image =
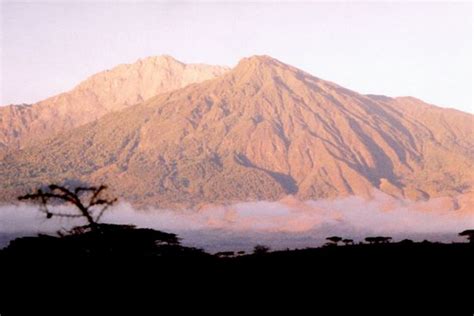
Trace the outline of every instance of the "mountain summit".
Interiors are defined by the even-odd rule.
[[[123,64],[108,70],[95,74],[81,83],[72,90],[31,105],[12,105],[0,108],[0,152],[8,150],[21,148],[33,144],[39,140],[84,124],[99,118],[109,112],[116,111],[141,102],[160,93],[171,91],[193,83],[201,82],[219,76],[228,71],[228,68],[201,64],[186,64],[179,61],[170,56],[163,55],[140,59],[132,64]]]
[[[47,182],[77,179],[84,181],[107,183],[127,200],[138,204],[168,207],[253,200],[276,200],[292,194],[300,199],[332,198],[347,195],[370,196],[375,189],[400,198],[416,200],[442,196],[456,196],[473,192],[474,149],[473,116],[463,112],[435,107],[413,98],[391,98],[383,96],[362,95],[321,79],[267,56],[255,56],[241,60],[235,68],[216,78],[158,95],[140,104],[115,112],[42,143],[5,156],[0,166],[0,175],[5,181],[4,197]]]

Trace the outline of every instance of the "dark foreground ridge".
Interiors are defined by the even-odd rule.
[[[239,252],[224,252],[211,255],[199,249],[182,246],[177,235],[150,229],[137,228],[133,226],[98,223],[101,213],[114,201],[103,196],[105,187],[84,187],[72,190],[60,186],[52,185],[21,198],[39,199],[42,212],[49,218],[56,216],[70,216],[89,217],[88,224],[60,232],[56,236],[44,235],[17,238],[0,251],[0,278],[3,291],[0,303],[2,315],[17,314],[23,305],[12,304],[18,298],[44,296],[46,301],[64,295],[68,299],[74,297],[71,292],[83,288],[78,297],[101,297],[105,292],[127,300],[133,295],[144,296],[161,305],[178,298],[184,304],[172,305],[175,309],[190,304],[190,297],[198,307],[205,302],[227,301],[229,306],[238,306],[250,299],[258,301],[267,297],[271,301],[262,301],[274,308],[291,299],[299,302],[293,309],[309,303],[321,305],[327,297],[339,298],[346,303],[352,297],[357,297],[358,302],[371,305],[373,301],[391,298],[395,307],[410,306],[414,303],[431,309],[441,307],[448,309],[451,315],[458,315],[454,311],[460,310],[470,315],[474,312],[472,289],[474,282],[474,229],[459,233],[468,238],[466,243],[441,243],[404,241],[391,243],[391,237],[366,237],[366,243],[355,244],[352,240],[335,236],[327,237],[328,243],[324,247],[279,251],[273,251],[262,245],[257,245],[251,254]],[[48,198],[63,199],[76,205],[79,213],[56,213],[48,208]],[[93,205],[100,207],[93,212]]]
[[[240,306],[243,297],[277,309],[280,304],[287,304],[296,309],[315,304],[322,306],[329,299],[344,297],[343,302],[357,301],[359,305],[333,305],[335,309],[343,307],[352,311],[362,303],[364,312],[368,306],[374,308],[373,302],[389,302],[380,311],[418,307],[427,310],[440,308],[449,311],[449,315],[458,315],[457,310],[466,315],[474,311],[471,288],[474,281],[474,246],[470,243],[456,243],[448,244],[425,242],[417,243],[405,241],[400,243],[346,245],[270,252],[261,247],[251,254],[227,254],[211,255],[200,250],[181,246],[174,235],[146,229],[138,229],[128,226],[105,225],[102,232],[89,232],[61,237],[47,236],[25,237],[14,240],[8,247],[0,252],[0,277],[3,289],[9,289],[2,299],[8,298],[6,306],[18,297],[31,296],[36,297],[66,295],[65,301],[71,300],[70,292],[83,287],[88,296],[99,296],[106,292],[129,302],[132,296],[147,297],[146,301],[159,303],[161,307],[175,300],[184,304],[172,305],[173,309],[193,303],[198,308],[205,308],[204,302],[212,304],[225,302],[226,306]],[[67,287],[67,292],[60,292]]]

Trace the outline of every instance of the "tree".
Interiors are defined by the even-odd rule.
[[[193,257],[204,257],[208,255],[199,249],[181,246],[177,235],[146,228],[137,228],[133,225],[122,225],[99,223],[102,216],[107,209],[117,201],[117,199],[108,197],[105,192],[107,188],[105,185],[97,186],[82,186],[74,188],[70,185],[59,185],[53,184],[19,197],[18,200],[30,200],[39,203],[41,212],[45,214],[48,219],[55,217],[77,218],[86,219],[87,225],[77,226],[66,232],[58,232],[59,236],[40,235],[36,237],[21,237],[13,240],[6,249],[6,253],[13,255],[28,255],[44,257],[67,256],[149,256],[172,257],[184,256]],[[51,205],[70,204],[75,207],[65,210],[51,209]]]
[[[367,242],[370,244],[375,244],[376,242],[376,237],[366,237],[365,240]]]
[[[330,236],[332,237],[328,237],[325,239],[331,242],[335,245],[338,245],[339,242],[342,241],[342,238],[337,236]]]
[[[405,245],[413,244],[414,242],[413,240],[409,239],[405,239],[401,241],[398,243]]]
[[[266,254],[270,251],[270,247],[263,245],[257,245],[254,247],[253,254],[256,255],[262,255]]]
[[[40,188],[32,193],[18,197],[19,200],[32,200],[40,204],[40,211],[46,214],[46,217],[49,219],[53,217],[82,218],[89,224],[81,228],[87,228],[93,231],[99,228],[98,222],[106,210],[117,201],[117,198],[108,198],[104,196],[107,186],[103,185],[98,187],[94,186],[87,187],[83,186],[72,189],[61,185],[52,184],[44,188]],[[75,207],[73,212],[63,211],[65,212],[58,212],[50,210],[49,205],[55,205],[57,204],[71,204]]]
[[[460,233],[459,232],[459,236],[463,236],[467,237],[468,241],[472,244],[474,244],[474,229],[469,229],[471,230],[466,230]]]
[[[351,239],[343,239],[342,241],[345,245],[354,244],[354,241]]]
[[[381,243],[385,244],[386,243],[390,243],[390,242],[392,239],[392,237],[389,237],[379,236],[377,237],[376,238],[376,243]]]
[[[389,243],[392,239],[392,237],[388,237],[379,236],[375,237],[368,237],[364,240],[370,244],[382,244]]]

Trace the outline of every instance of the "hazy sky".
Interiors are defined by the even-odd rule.
[[[169,54],[185,62],[201,62],[234,66],[241,57],[257,54],[268,54],[317,76],[362,93],[372,93],[393,96],[412,95],[434,104],[474,112],[472,93],[472,8],[471,2],[419,3],[410,2],[394,3],[389,2],[288,3],[253,2],[227,3],[178,3],[174,1],[130,3],[87,1],[81,3],[59,2],[40,3],[36,2],[17,3],[1,0],[1,79],[0,104],[35,102],[57,93],[68,90],[90,75],[121,63],[131,63],[142,57],[164,54]]]

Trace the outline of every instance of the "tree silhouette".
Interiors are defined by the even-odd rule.
[[[87,227],[91,230],[95,230],[99,227],[98,223],[105,211],[118,200],[115,198],[108,198],[104,196],[107,186],[103,185],[98,187],[94,186],[86,187],[77,187],[73,189],[68,187],[55,184],[51,184],[45,188],[40,188],[31,193],[18,197],[19,200],[32,200],[40,204],[40,211],[46,214],[47,219],[54,217],[79,218],[84,218],[88,223]],[[72,204],[75,208],[75,212],[66,211],[62,212],[51,211],[48,206],[58,204]]]
[[[341,240],[342,242],[342,238],[338,236],[330,236],[332,237],[328,237],[325,239],[331,242],[335,245],[339,245],[338,244]]]
[[[368,237],[364,240],[370,244],[381,244],[390,243],[390,242],[392,239],[392,237],[376,236],[378,237]]]
[[[354,241],[351,239],[343,239],[342,241],[345,245],[354,244]]]
[[[460,233],[459,232],[459,236],[466,236],[469,242],[473,244],[474,244],[474,229],[469,229],[471,230],[466,230]]]
[[[253,254],[258,255],[262,255],[266,254],[270,251],[270,247],[263,245],[257,245],[254,247]]]
[[[376,243],[390,243],[390,242],[392,239],[392,237],[389,237],[380,236],[376,237]]]
[[[86,225],[73,227],[70,231],[58,232],[58,237],[39,234],[37,237],[21,237],[11,241],[5,252],[11,255],[29,255],[41,257],[70,256],[137,256],[180,257],[185,256],[195,258],[209,256],[200,249],[181,246],[177,235],[146,228],[137,228],[133,225],[123,225],[99,223],[102,216],[107,209],[117,201],[117,199],[108,197],[106,193],[107,186],[80,186],[75,188],[71,184],[60,185],[52,184],[17,198],[21,200],[29,200],[39,203],[40,211],[44,213],[48,219],[55,217],[66,218],[80,218],[86,221]],[[53,205],[74,205],[66,210],[52,208]]]
[[[367,242],[370,244],[372,244],[376,243],[376,237],[366,237],[365,240]]]

